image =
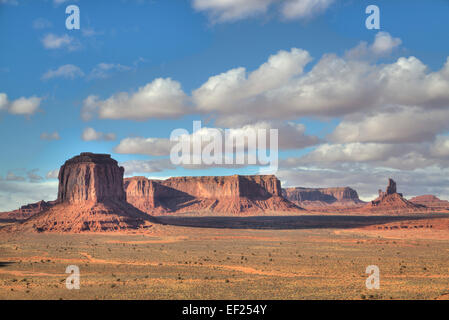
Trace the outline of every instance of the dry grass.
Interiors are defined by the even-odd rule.
[[[449,294],[449,237],[435,239],[410,236],[410,229],[407,237],[386,232],[358,229],[337,230],[332,228],[285,230],[263,230],[196,228],[176,226],[159,226],[150,234],[56,234],[0,235],[0,299],[254,299],[430,299],[447,298]],[[69,290],[65,289],[66,267],[73,264],[78,265],[81,271],[81,290]],[[365,285],[366,275],[365,270],[368,265],[376,265],[380,267],[381,285],[380,290],[366,290]]]

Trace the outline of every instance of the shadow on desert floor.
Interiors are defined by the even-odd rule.
[[[9,266],[10,265],[15,263],[13,262],[8,262],[0,261],[0,268]]]
[[[241,217],[205,216],[201,217],[183,216],[168,216],[155,218],[156,222],[166,225],[206,228],[250,229],[284,230],[293,229],[326,229],[330,228],[337,229],[346,229],[362,227],[373,225],[380,225],[393,222],[408,221],[416,221],[426,219],[449,218],[448,214],[428,214],[426,215],[376,216],[360,216],[338,215],[288,216],[263,216]]]

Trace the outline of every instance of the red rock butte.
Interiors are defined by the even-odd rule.
[[[126,201],[126,196],[123,187],[123,181],[124,167],[119,167],[116,160],[112,159],[110,155],[106,154],[80,153],[82,154],[66,161],[64,165],[60,168],[59,175],[58,202],[81,203],[88,201],[97,202],[102,202],[107,200],[122,201]]]
[[[34,215],[30,218],[20,223],[7,227],[6,231],[33,231],[42,232],[47,231],[62,232],[107,231],[137,229],[151,227],[149,216],[126,202],[126,195],[123,188],[123,177],[124,169],[118,166],[117,162],[108,155],[88,153],[83,153],[67,161],[60,169],[59,179],[58,198],[55,204]]]
[[[125,188],[128,202],[145,212],[156,215],[172,213],[197,212],[205,212],[227,214],[247,215],[278,211],[289,212],[304,210],[282,197],[281,182],[273,175],[260,175],[248,176],[235,175],[231,176],[174,177],[164,180],[150,180],[142,177],[125,178]]]
[[[411,202],[407,200],[403,197],[402,193],[397,193],[396,182],[390,178],[389,183],[387,187],[385,192],[379,189],[379,194],[378,198],[377,198],[366,205],[365,209],[369,211],[397,211],[410,212],[422,210],[425,206]]]

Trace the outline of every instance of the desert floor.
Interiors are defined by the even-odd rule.
[[[167,225],[154,225],[151,231],[144,234],[114,233],[86,234],[9,234],[0,231],[0,299],[447,299],[449,295],[449,215],[437,215],[430,217],[343,217],[339,216],[226,218],[214,217],[172,217],[159,219]],[[80,268],[81,285],[79,290],[67,290],[65,282],[68,275],[65,271],[68,265],[76,265]],[[380,290],[368,290],[364,284],[368,276],[365,271],[368,264],[380,267]]]

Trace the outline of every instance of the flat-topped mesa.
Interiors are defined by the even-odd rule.
[[[293,187],[291,188],[286,188],[282,190],[284,197],[289,200],[295,203],[309,206],[318,205],[340,205],[359,204],[363,203],[359,198],[357,192],[353,189],[349,187],[320,188],[313,188]]]
[[[281,196],[281,192],[280,181],[274,175],[254,176],[248,176],[235,175],[231,176],[211,176],[189,177],[173,177],[159,183],[163,185],[178,190],[194,197],[207,198],[247,197],[266,198],[273,196]]]
[[[58,202],[76,203],[85,202],[103,202],[107,200],[126,201],[126,195],[123,189],[123,180],[124,168],[118,166],[117,161],[112,159],[110,155],[106,154],[83,153],[66,161],[64,165],[60,168],[59,175]]]
[[[429,208],[440,209],[449,209],[449,201],[445,200],[442,200],[437,197],[433,195],[420,195],[422,196],[417,196],[410,199],[409,201],[413,203],[418,204],[424,205]]]
[[[164,180],[149,180],[143,177],[126,178],[124,183],[128,202],[141,210],[151,214],[158,214],[188,212],[212,212],[230,214],[238,214],[243,212],[252,213],[272,211],[283,211],[302,210],[295,205],[282,197],[280,181],[273,175],[257,176],[246,176],[235,175],[231,176],[174,177]]]

